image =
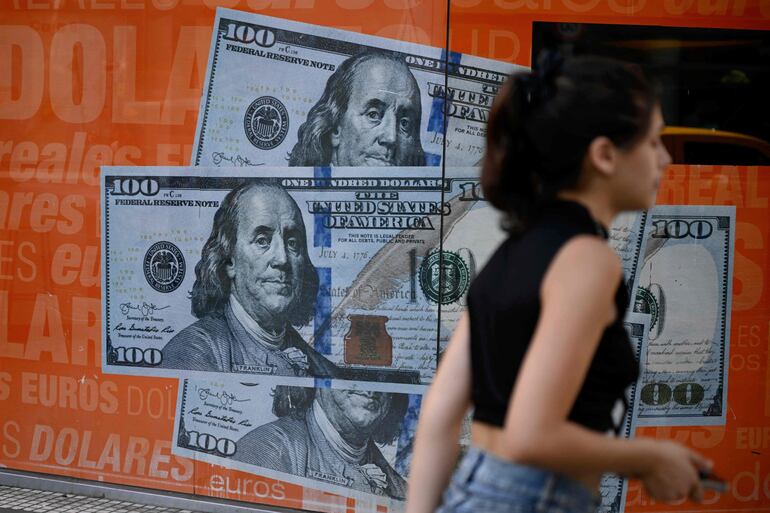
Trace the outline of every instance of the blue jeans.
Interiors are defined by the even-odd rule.
[[[595,493],[578,481],[563,475],[535,467],[517,464],[499,459],[481,450],[471,447],[462,460],[443,496],[443,502],[436,513],[593,513],[600,504],[598,489]]]

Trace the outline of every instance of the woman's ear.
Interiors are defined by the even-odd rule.
[[[600,136],[593,139],[589,145],[586,154],[587,163],[601,174],[608,177],[614,174],[617,161],[617,148],[610,139],[604,136]]]

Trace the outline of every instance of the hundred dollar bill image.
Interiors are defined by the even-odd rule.
[[[427,166],[432,165],[473,166],[481,160],[486,130],[486,122],[493,97],[511,70],[524,68],[507,63],[451,52],[442,49],[228,9],[218,8],[215,21],[191,162],[195,165],[354,166]]]
[[[405,500],[409,461],[422,395],[367,390],[363,385],[355,389],[304,387],[270,383],[229,374],[215,379],[183,379],[179,388],[172,452],[178,455],[346,496],[381,497],[384,503]]]
[[[633,311],[650,315],[649,341],[640,357],[643,373],[638,396],[637,425],[721,425],[725,423],[728,372],[735,227],[735,206],[657,206],[649,211],[633,307]]]
[[[243,169],[111,167],[103,169],[103,369],[109,373],[170,376],[191,373],[241,373],[294,379],[299,383],[313,383],[315,378],[393,383],[411,387],[429,382],[434,372],[438,339],[438,303],[460,301],[469,287],[469,261],[457,253],[441,258],[442,234],[464,229],[463,220],[486,203],[466,191],[479,187],[476,169],[448,169],[444,180],[439,168],[400,168],[398,172],[370,170],[362,177],[359,168],[264,168],[259,178]]]

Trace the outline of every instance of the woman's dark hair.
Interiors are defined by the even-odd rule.
[[[561,190],[576,187],[589,143],[597,137],[605,136],[621,149],[632,148],[648,131],[652,113],[659,100],[656,90],[637,65],[605,57],[583,56],[564,61],[554,53],[543,53],[536,72],[515,72],[504,84],[493,105],[488,122],[487,146],[482,169],[481,182],[486,199],[507,214],[503,227],[516,234],[525,228],[543,203],[554,197]]]

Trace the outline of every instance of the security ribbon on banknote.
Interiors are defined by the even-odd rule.
[[[475,165],[481,160],[489,111],[493,98],[508,74],[519,66],[416,44],[221,8],[217,11],[192,158],[194,165],[235,166],[273,165],[306,166],[382,166]]]

